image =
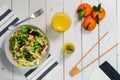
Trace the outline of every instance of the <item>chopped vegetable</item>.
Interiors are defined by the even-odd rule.
[[[9,42],[10,46],[10,51],[13,55],[13,57],[14,61],[18,63],[18,66],[32,66],[38,64],[42,58],[42,54],[43,52],[45,53],[47,51],[48,45],[47,46],[48,41],[46,36],[38,29],[33,26],[27,25],[22,25],[20,29],[15,32],[15,33],[11,35]],[[44,50],[43,48],[44,46]]]

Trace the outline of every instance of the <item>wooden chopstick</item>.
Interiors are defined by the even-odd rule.
[[[114,48],[118,45],[120,44],[118,43],[117,43],[103,53],[98,57],[91,62],[89,63],[81,69],[80,69],[76,66],[74,66],[70,72],[71,77],[72,76],[74,76],[78,73],[81,72],[85,69],[91,65],[96,61],[102,57]]]
[[[118,43],[117,43],[103,53],[98,57],[91,62],[89,63],[80,70],[81,71],[82,71],[91,65],[96,61],[102,57],[114,48],[118,45],[120,44]]]
[[[87,56],[90,52],[91,51],[92,51],[97,44],[108,34],[108,30],[95,44],[86,52],[84,56],[82,56],[82,57],[71,70],[70,72],[69,72],[71,76],[73,76],[80,72],[79,68],[76,66]]]
[[[75,66],[76,66],[87,56],[90,52],[91,51],[92,51],[99,42],[108,34],[108,30],[95,44],[85,53],[77,63]]]

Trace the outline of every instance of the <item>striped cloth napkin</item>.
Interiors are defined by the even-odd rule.
[[[52,76],[55,76],[55,73],[59,71],[60,70],[60,66],[59,66],[57,61],[49,54],[49,56],[47,60],[42,64],[38,67],[33,69],[27,70],[21,70],[24,74],[25,78],[26,76],[28,80],[51,80]]]
[[[11,32],[8,30],[8,28],[9,26],[14,24],[20,19],[11,11],[13,10],[11,10],[5,5],[3,5],[0,9],[0,44],[3,44],[1,45],[0,46],[2,49],[3,47],[4,40],[6,36],[7,35]]]
[[[51,76],[55,76],[55,73],[60,70],[60,68],[57,61],[49,54],[47,61],[46,59],[45,62],[38,67],[33,69],[23,70],[25,69],[20,69],[20,70],[28,80],[48,80],[49,78],[49,80],[53,77]],[[4,41],[6,37],[10,32],[10,30],[8,30],[8,28],[9,26],[14,24],[19,21],[19,18],[14,14],[12,10],[10,10],[6,5],[2,5],[4,6],[0,7],[0,52],[3,52],[4,50],[4,46],[3,48],[4,44]]]

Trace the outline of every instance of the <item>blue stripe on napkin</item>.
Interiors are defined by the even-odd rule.
[[[23,75],[26,77],[29,76],[33,71],[37,69],[38,68],[33,68],[35,69],[31,69]]]
[[[7,31],[9,26],[15,24],[19,19],[20,18],[15,18],[11,23],[0,32],[0,36],[1,36]]]
[[[0,37],[7,31],[9,26],[14,24],[18,22],[16,21],[19,21],[19,18],[13,14],[15,13],[11,12],[13,11],[8,8],[6,7],[8,6],[4,5],[0,8],[0,19],[1,23],[0,24],[3,24],[1,25],[0,26]],[[5,10],[5,11],[4,12],[4,10]],[[9,16],[9,14],[10,14],[10,15]],[[5,20],[6,19],[8,20]]]
[[[43,78],[54,68],[56,68],[54,67],[58,65],[58,62],[57,61],[53,64],[41,75],[39,77],[37,80],[41,80]]]
[[[38,68],[33,68],[35,69],[31,69],[24,74],[25,77],[28,77],[31,73],[37,69]],[[48,58],[51,56],[49,53]]]
[[[48,78],[49,77],[50,78],[55,73],[55,70],[57,72],[57,70],[59,70],[60,68],[59,68],[59,65],[58,65],[59,63],[55,59],[53,59],[53,57],[49,54],[48,59],[43,64],[36,68],[33,69],[31,69],[26,72],[25,73],[24,75],[28,80],[41,80],[45,78]],[[51,76],[49,76],[51,74]],[[23,71],[24,72],[24,71]],[[50,73],[50,74],[49,73]],[[52,74],[51,73],[52,73]]]
[[[24,76],[27,78],[35,78],[35,79],[40,80],[46,77],[48,77],[47,74],[51,72],[53,72],[51,71],[56,69],[54,68],[58,68],[57,65],[58,67],[58,62],[54,60],[53,59],[51,55],[49,54],[48,58],[50,59],[47,59],[46,63],[42,63],[44,64],[42,67],[40,66],[36,68],[25,71],[21,71],[24,72]],[[1,20],[0,27],[0,37],[3,37],[6,32],[7,34],[8,27],[11,25],[15,24],[19,19],[19,18],[15,16],[12,12],[12,10],[8,9],[4,4],[4,7],[3,5],[1,9],[0,7],[0,22]],[[37,74],[41,71],[43,70],[44,71],[40,73],[42,74]],[[35,77],[37,75],[36,79]],[[5,8],[5,12],[4,10]],[[52,60],[52,64],[51,62]],[[45,67],[47,68],[44,68]]]
[[[8,15],[11,11],[9,8],[7,11],[0,16],[0,21]]]

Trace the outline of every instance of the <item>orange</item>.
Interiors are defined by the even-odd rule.
[[[79,5],[77,9],[77,14],[82,17],[79,18],[82,19],[84,17],[88,17],[90,14],[91,16],[92,8],[88,3],[83,3]]]
[[[96,26],[96,21],[92,18],[85,18],[82,24],[82,25],[84,29],[89,31],[93,30]]]
[[[97,5],[99,6],[93,6],[93,10],[91,15],[93,19],[94,18],[97,24],[98,22],[99,24],[99,21],[103,19],[105,17],[106,13],[105,9],[102,7],[101,8],[101,4]]]
[[[101,20],[105,17],[106,13],[104,8],[101,7],[99,12],[93,11],[92,12],[92,16],[95,20],[95,18],[98,14],[99,20]]]

